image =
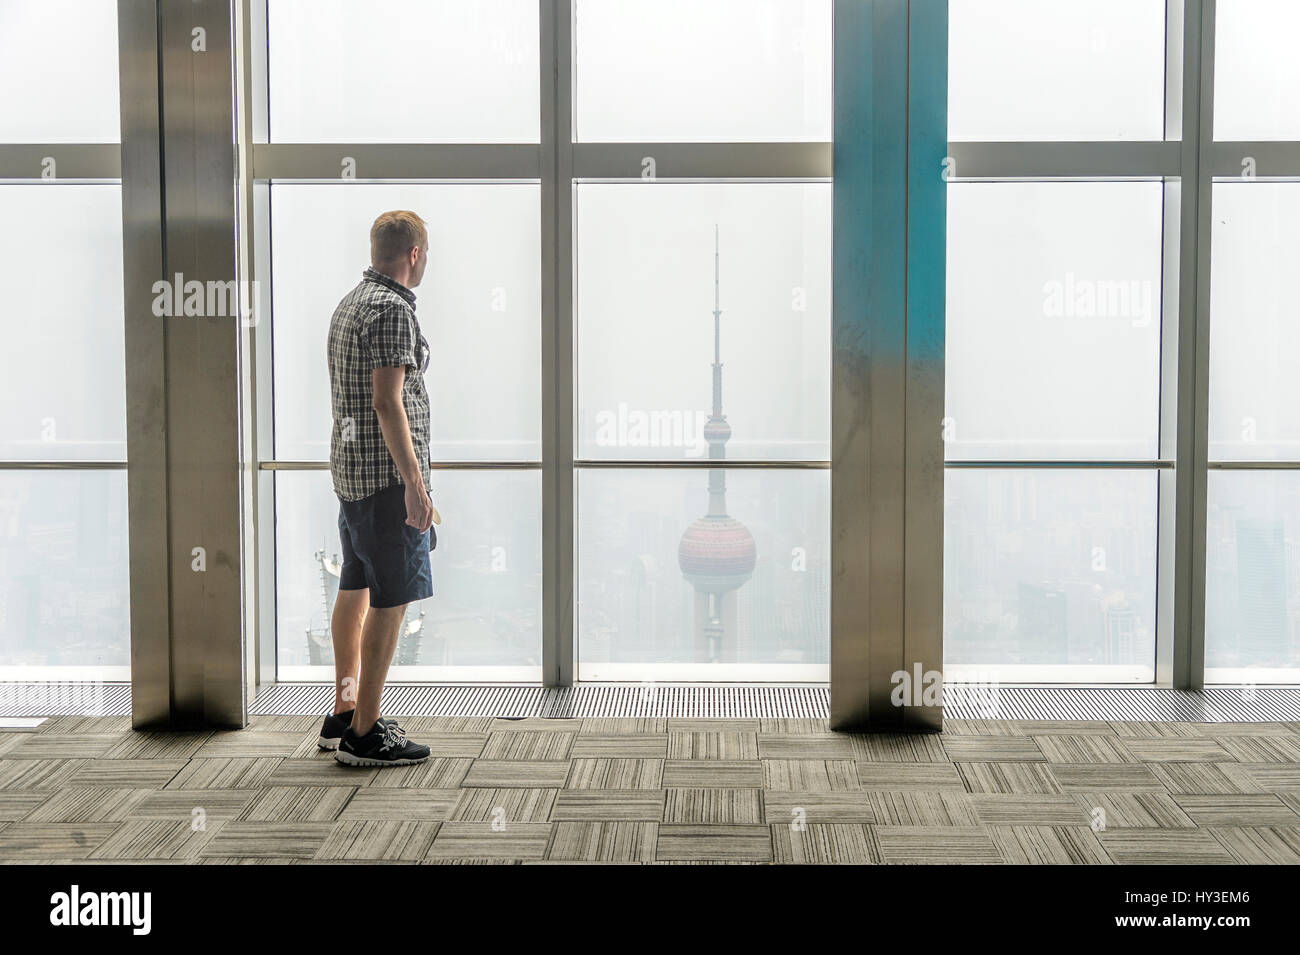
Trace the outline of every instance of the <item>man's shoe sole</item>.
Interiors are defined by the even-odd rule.
[[[341,764],[353,767],[380,767],[414,765],[422,763],[428,760],[429,756],[410,759],[398,759],[390,760],[361,757],[339,749],[335,754],[335,760]]]
[[[337,738],[328,738],[321,736],[318,740],[318,745],[319,749],[327,751],[338,751],[341,741],[341,737]]]

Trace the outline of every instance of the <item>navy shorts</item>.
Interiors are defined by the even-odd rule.
[[[433,593],[430,559],[431,529],[422,533],[405,523],[404,485],[396,484],[358,501],[340,501],[339,528],[342,551],[342,562],[339,577],[339,591],[369,588],[369,605],[378,608],[396,607],[431,597]]]

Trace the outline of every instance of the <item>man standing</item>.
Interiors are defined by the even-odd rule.
[[[336,696],[332,714],[325,719],[318,744],[324,749],[337,749],[336,759],[345,765],[373,767],[419,763],[429,758],[430,748],[410,742],[398,724],[380,717],[380,698],[408,604],[431,596],[430,535],[435,513],[429,493],[430,407],[422,375],[429,362],[429,347],[416,321],[414,287],[419,285],[427,265],[428,241],[425,223],[412,211],[391,211],[378,216],[370,230],[371,266],[334,312],[329,329],[328,353],[333,419],[330,459],[334,490],[340,501],[339,528],[342,552],[338,594],[331,621],[336,671]]]

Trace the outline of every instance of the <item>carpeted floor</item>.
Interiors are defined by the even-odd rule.
[[[243,732],[134,733],[125,717],[57,717],[29,730],[0,730],[0,862],[336,862],[1067,863],[1300,863],[1300,723],[1181,723],[948,720],[942,736],[831,734],[823,720],[592,719],[569,720],[415,717],[401,721],[413,738],[432,746],[434,757],[421,766],[380,770],[347,770],[316,749],[317,716],[262,716]]]

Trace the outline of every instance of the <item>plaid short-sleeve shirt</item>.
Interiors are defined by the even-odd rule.
[[[421,332],[415,313],[415,295],[409,288],[368,267],[360,283],[342,300],[334,312],[329,328],[328,355],[333,421],[330,450],[331,471],[335,493],[341,500],[356,501],[403,481],[386,446],[373,405],[372,370],[381,367],[406,366],[402,395],[416,458],[420,463],[426,487],[431,485],[429,471],[430,406],[422,375],[429,362],[429,347]]]

